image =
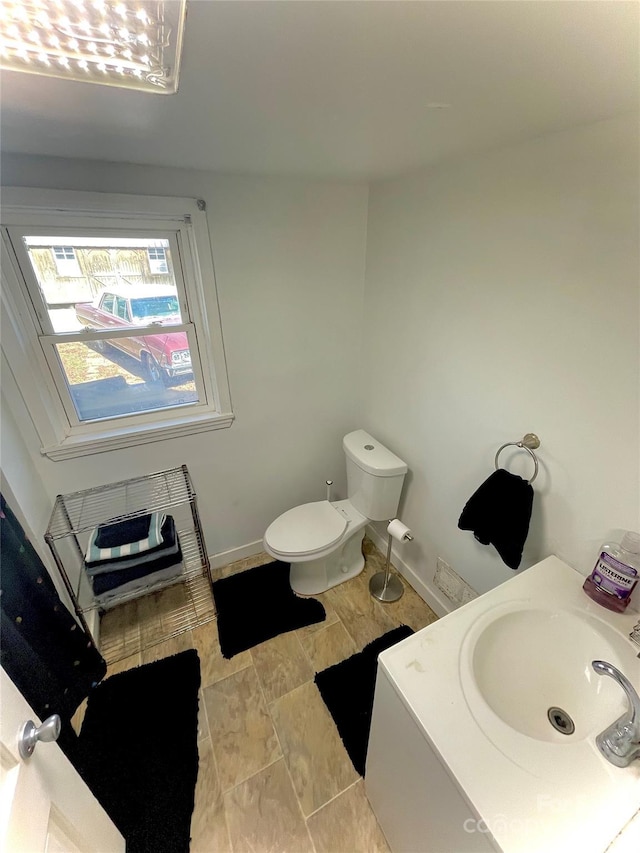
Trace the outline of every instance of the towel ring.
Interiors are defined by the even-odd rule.
[[[494,462],[496,471],[500,468],[498,461],[500,453],[506,448],[510,446],[515,446],[524,450],[530,455],[534,463],[534,472],[532,477],[528,480],[529,484],[533,483],[538,473],[539,466],[537,457],[533,451],[540,446],[540,440],[534,433],[527,433],[520,441],[514,442],[508,442],[502,445],[496,453]]]

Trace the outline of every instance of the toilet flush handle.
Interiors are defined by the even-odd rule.
[[[331,499],[331,486],[333,485],[333,481],[329,479],[326,482],[327,491],[326,492],[326,499],[329,503]]]

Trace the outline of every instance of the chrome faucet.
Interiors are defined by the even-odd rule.
[[[626,694],[629,702],[629,707],[625,713],[596,737],[596,743],[603,756],[611,763],[618,767],[626,767],[635,759],[640,757],[640,697],[628,679],[613,664],[600,660],[596,660],[591,662],[594,670],[598,675],[607,675],[617,682]]]

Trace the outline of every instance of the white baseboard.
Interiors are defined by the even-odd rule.
[[[209,556],[210,565],[212,570],[218,569],[238,560],[245,559],[260,553],[264,550],[262,539],[248,544]]]
[[[455,609],[452,602],[439,590],[433,584],[423,581],[408,564],[398,556],[392,546],[392,563],[415,591],[431,608],[440,618]],[[250,557],[260,553],[264,550],[262,539],[233,549],[209,556],[211,569],[215,570],[236,561]],[[366,528],[367,535],[381,552],[386,555],[387,541],[371,525]]]
[[[392,545],[391,561],[393,565],[417,593],[440,618],[455,610],[453,603],[439,590],[431,583],[426,582],[416,574],[414,570],[399,556]],[[371,526],[367,526],[367,535],[385,556],[389,542]]]

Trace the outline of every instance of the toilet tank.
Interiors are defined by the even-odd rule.
[[[343,446],[346,456],[347,480],[347,491],[349,500],[358,511],[371,520],[389,520],[396,516],[399,501],[407,466],[402,460],[364,430],[357,430],[346,435],[343,440]]]

